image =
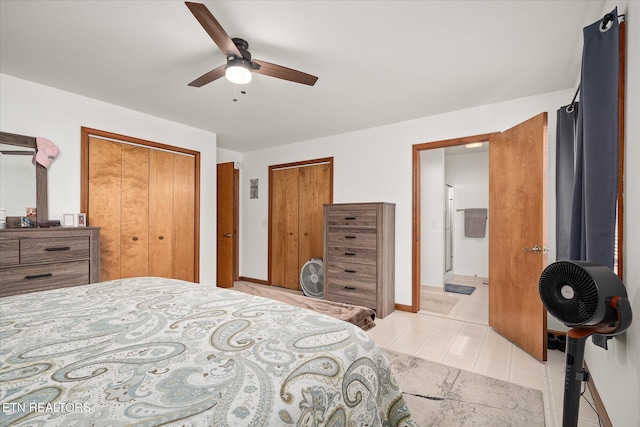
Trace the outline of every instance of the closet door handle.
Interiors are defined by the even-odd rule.
[[[164,237],[162,234],[160,237],[159,235],[159,240],[163,240],[164,238]]]
[[[29,275],[25,276],[25,279],[29,279],[27,280],[34,279],[43,278],[47,277],[51,277],[54,275],[51,273],[43,273],[45,274],[41,274]]]
[[[66,247],[51,247],[45,248],[45,251],[63,251],[70,250],[70,247],[68,246],[64,246]]]
[[[137,241],[138,239],[137,235],[136,237],[135,235],[132,239],[133,241]]]

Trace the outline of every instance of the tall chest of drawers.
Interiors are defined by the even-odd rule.
[[[380,319],[395,310],[395,204],[387,203],[357,203],[353,204],[324,204],[324,299],[343,302],[373,308]]]
[[[99,259],[100,243],[100,229],[95,227],[61,228],[48,228],[0,229],[0,297],[43,290],[82,285],[99,281],[100,273]]]

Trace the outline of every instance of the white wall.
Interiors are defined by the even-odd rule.
[[[489,250],[488,221],[485,238],[465,237],[464,232],[464,212],[456,209],[477,208],[488,208],[489,197],[488,188],[489,168],[488,152],[445,156],[445,174],[446,182],[454,187],[453,240],[453,274],[488,278],[488,254]]]
[[[635,317],[634,322],[625,334],[610,341],[608,352],[595,346],[588,340],[585,352],[585,358],[600,395],[614,426],[640,426],[640,347],[640,262],[640,191],[640,119],[640,1],[608,1],[601,14],[609,13],[617,5],[619,13],[626,13],[626,44],[625,137],[624,232],[623,251],[624,257],[623,278]]]
[[[445,271],[444,248],[444,225],[445,163],[444,148],[429,150],[420,151],[421,182],[421,241],[421,279],[420,284],[426,286],[443,287]]]
[[[9,76],[0,73],[0,130],[7,132],[48,138],[59,147],[60,153],[49,169],[48,175],[49,219],[62,219],[63,213],[80,212],[80,128],[83,126],[195,150],[201,152],[200,243],[200,282],[216,283],[216,255],[215,222],[210,219],[216,217],[216,198],[215,194],[216,170],[216,134],[165,120],[120,107]]]
[[[570,103],[574,90],[565,90],[415,120],[257,151],[244,154],[241,186],[240,275],[263,280],[267,280],[268,232],[268,209],[266,191],[269,165],[334,156],[334,203],[346,202],[383,201],[396,203],[396,304],[411,305],[412,278],[411,274],[412,174],[412,146],[416,144],[505,130],[544,111],[549,112],[548,130],[549,136],[549,165],[555,164],[555,143],[556,111],[559,106]],[[548,259],[555,259],[555,226],[554,173],[549,171],[549,242],[551,249]],[[247,183],[250,178],[259,178],[261,187],[260,199],[249,200]]]

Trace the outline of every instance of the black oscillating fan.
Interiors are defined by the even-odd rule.
[[[539,291],[542,302],[549,313],[569,327],[574,327],[567,334],[564,399],[563,404],[563,427],[577,427],[581,382],[586,379],[583,367],[585,342],[588,337],[594,334],[615,335],[625,331],[631,324],[632,314],[625,287],[617,275],[607,267],[594,263],[579,261],[559,261],[550,265],[542,272],[539,283]]]

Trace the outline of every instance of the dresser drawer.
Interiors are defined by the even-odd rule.
[[[328,277],[326,293],[329,300],[337,301],[364,306],[374,308],[376,308],[377,296],[376,283],[375,276],[356,277],[356,273],[345,273],[343,269],[330,268],[330,272],[324,277]]]
[[[327,243],[330,247],[331,245],[340,246],[363,247],[375,248],[377,243],[377,235],[375,229],[359,228],[330,228],[327,235]]]
[[[329,212],[326,220],[328,226],[346,226],[369,227],[375,228],[377,225],[377,210],[374,208],[368,208],[356,209],[351,208],[343,209],[333,209]]]
[[[375,247],[330,246],[327,248],[328,252],[328,260],[344,263],[354,263],[376,265],[377,263],[377,251]]]
[[[364,264],[348,263],[335,262],[332,259],[327,266],[325,275],[328,276],[328,286],[335,284],[339,286],[346,285],[348,286],[354,283],[358,284],[362,287],[368,287],[375,293],[376,284],[377,266]]]
[[[21,267],[7,268],[0,270],[0,296],[5,296],[42,290],[89,284],[89,260],[60,263],[27,266]]]
[[[68,237],[33,239],[20,239],[20,264],[26,264],[48,262],[56,262],[83,259],[88,259],[90,256],[90,237],[74,236]]]
[[[0,267],[15,265],[19,264],[19,239],[0,239]]]

